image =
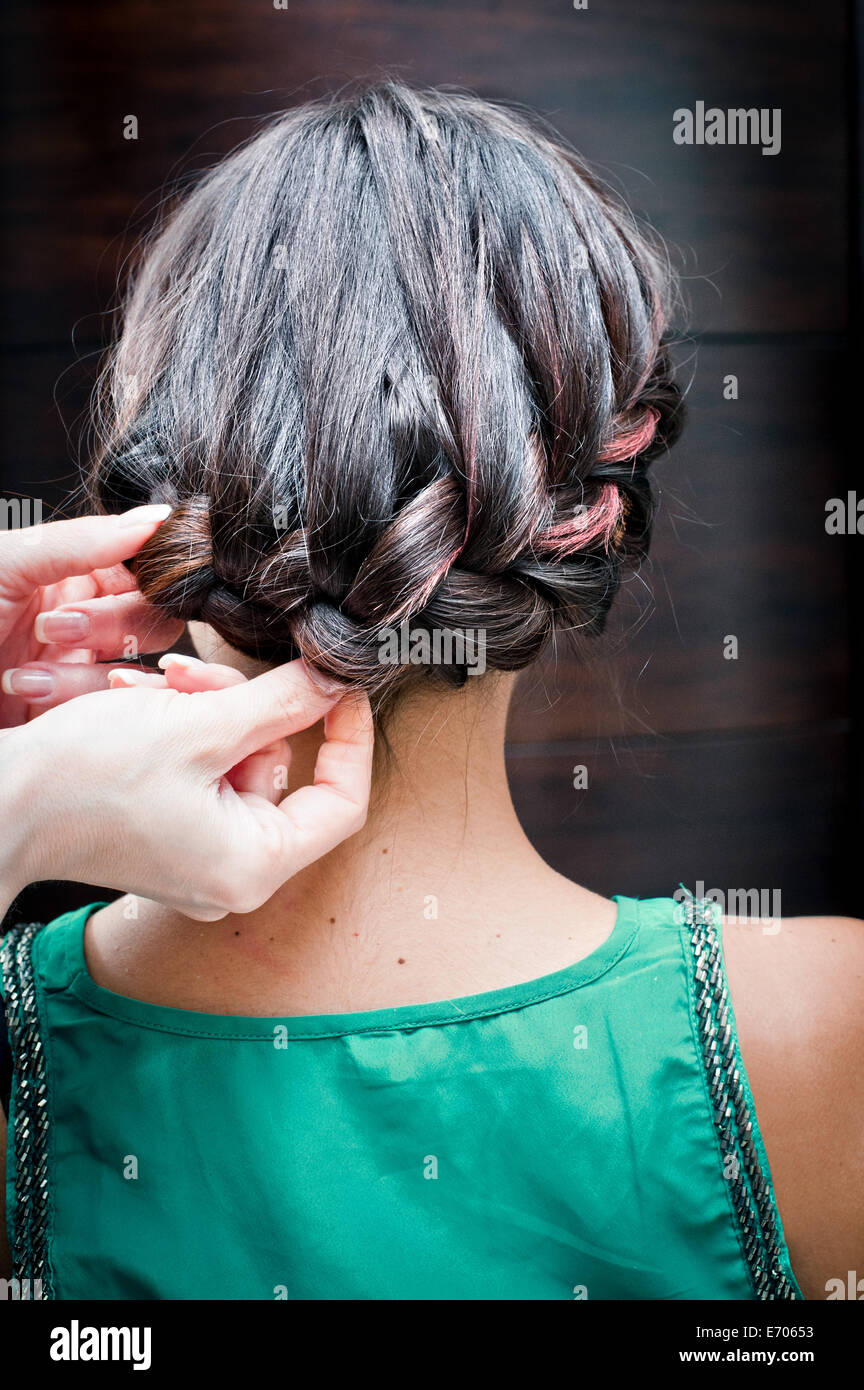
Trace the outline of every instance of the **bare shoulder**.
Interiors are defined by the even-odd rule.
[[[199,924],[188,922],[189,932],[181,933],[168,927],[173,915],[155,902],[128,895],[112,902],[92,915],[87,921],[84,938],[85,956],[89,973],[98,985],[121,995],[129,995],[155,1003],[183,1006],[182,988],[178,991],[188,961],[184,954],[190,936],[199,937]]]
[[[741,1049],[767,1151],[794,1270],[807,1298],[825,1298],[828,1281],[839,1278],[846,1285],[850,1271],[864,1271],[864,1111],[864,922],[850,917],[801,917],[772,922],[723,921],[724,954]]]

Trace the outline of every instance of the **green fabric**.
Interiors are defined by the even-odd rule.
[[[686,936],[671,899],[618,899],[618,920],[608,940],[582,962],[529,983],[457,1000],[362,1013],[277,1019],[211,1015],[136,1002],[95,985],[82,954],[84,925],[95,906],[63,916],[37,934],[34,957],[46,1030],[54,1207],[51,1249],[57,1298],[275,1299],[732,1299],[753,1297],[715,1135],[694,1024]],[[10,1124],[8,1207],[14,1225],[14,1167]]]

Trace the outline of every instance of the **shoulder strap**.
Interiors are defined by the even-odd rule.
[[[49,1131],[51,1122],[43,1032],[32,959],[33,941],[41,925],[24,923],[9,929],[0,943],[0,972],[3,978],[6,1022],[14,1086],[15,1107],[13,1136],[15,1200],[11,1235],[13,1276],[31,1299],[53,1298],[53,1278],[48,1247],[53,1195],[48,1172]]]
[[[715,1126],[743,1250],[755,1296],[761,1300],[795,1299],[799,1296],[783,1268],[782,1247],[771,1185],[763,1170],[754,1137],[755,1126],[737,1046],[734,1023],[720,946],[718,905],[708,899],[695,899],[688,894],[681,905],[688,935],[695,996],[695,1014]]]
[[[7,1026],[4,1000],[0,995],[0,1107],[8,1120],[9,1113],[12,1075],[12,1059]]]

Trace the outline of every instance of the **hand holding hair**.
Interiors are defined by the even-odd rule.
[[[140,596],[135,580],[123,562],[135,555],[170,514],[170,506],[141,506],[120,515],[81,517],[0,533],[0,729],[21,724],[48,708],[88,691],[107,687],[107,668],[97,665],[101,656],[114,660],[140,652],[161,651],[177,640],[183,629],[182,622],[161,615]]]
[[[199,920],[216,921],[231,912],[248,913],[269,899],[281,884],[363,826],[371,782],[373,736],[371,712],[365,694],[324,694],[297,660],[229,688],[188,693],[169,684],[188,680],[187,667],[168,667],[165,688],[128,688],[90,693],[51,710],[29,725],[7,732],[0,741],[0,781],[6,830],[0,857],[0,894],[9,902],[27,883],[48,877],[89,880],[155,899]],[[279,741],[324,719],[324,735],[311,786],[301,787],[276,805],[274,766],[289,761]]]
[[[271,897],[280,884],[360,828],[365,819],[371,781],[373,729],[367,696],[322,690],[298,660],[248,680],[228,669],[166,659],[164,676],[123,667],[112,683],[126,688],[97,690],[55,706],[25,724],[27,706],[8,692],[0,713],[8,726],[0,737],[0,807],[5,825],[0,855],[0,910],[27,884],[47,877],[89,881],[155,898],[199,920],[217,920],[231,912],[249,912]],[[145,607],[121,564],[152,534],[161,517],[153,512],[124,526],[115,517],[83,518],[0,536],[0,662],[32,655],[34,612],[65,598],[70,584],[95,599],[121,594],[143,614]],[[324,736],[312,783],[279,802],[273,765],[286,765],[291,757],[283,739],[324,719]],[[70,663],[88,670],[89,652]],[[69,659],[60,652],[57,670]]]

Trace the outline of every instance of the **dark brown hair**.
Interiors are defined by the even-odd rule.
[[[128,298],[123,329],[105,376],[98,418],[103,439],[89,477],[91,497],[104,510],[166,500],[176,509],[137,558],[141,591],[174,617],[207,621],[235,648],[273,663],[301,654],[316,668],[381,696],[417,670],[381,663],[380,630],[407,620],[410,630],[482,630],[490,668],[517,670],[537,657],[553,630],[600,631],[623,569],[647,547],[652,509],[647,464],[675,437],[680,411],[664,339],[671,281],[664,256],[624,207],[564,144],[527,116],[477,98],[384,82],[347,99],[304,105],[281,116],[209,173],[169,216],[144,252]],[[465,679],[464,664],[435,667],[451,682]]]

